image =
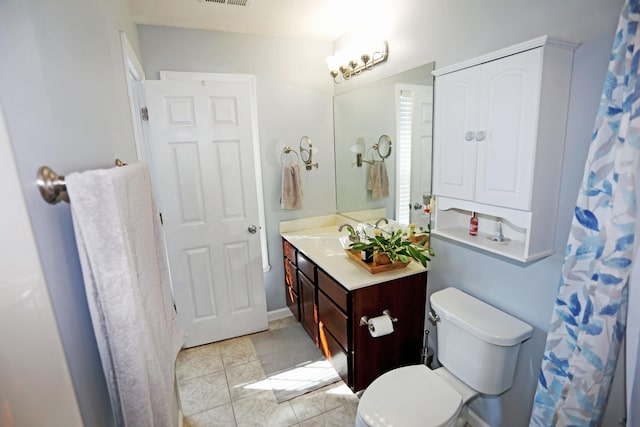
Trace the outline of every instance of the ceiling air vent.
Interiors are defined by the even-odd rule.
[[[250,5],[252,0],[202,0],[206,3],[210,3],[225,4],[239,6],[248,6]]]

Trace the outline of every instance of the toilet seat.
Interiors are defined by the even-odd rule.
[[[359,402],[356,425],[365,425],[371,427],[406,426],[429,426],[438,427],[447,426],[454,423],[463,405],[463,398],[452,386],[424,365],[413,365],[392,370],[377,378],[365,391]]]

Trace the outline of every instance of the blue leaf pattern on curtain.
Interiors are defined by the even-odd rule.
[[[627,303],[627,284],[633,253],[636,210],[635,185],[640,159],[640,82],[638,76],[638,65],[640,61],[640,36],[637,31],[640,23],[640,0],[627,0],[623,7],[615,38],[581,187],[578,196],[557,296],[550,325],[529,426],[596,426],[600,424],[607,401],[625,327]]]

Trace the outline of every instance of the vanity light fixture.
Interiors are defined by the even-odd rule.
[[[360,53],[358,59],[358,53],[352,53],[344,51],[336,51],[333,56],[326,57],[327,65],[331,76],[336,84],[340,83],[344,80],[348,80],[355,75],[361,74],[363,70],[369,70],[373,69],[375,65],[386,60],[388,56],[388,46],[386,41],[383,41],[363,53]]]

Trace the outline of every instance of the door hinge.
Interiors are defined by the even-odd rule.
[[[161,212],[159,214],[161,225],[165,224],[163,222],[163,216]]]
[[[148,121],[149,119],[148,107],[144,107],[140,109],[140,111],[141,119],[144,121]]]

